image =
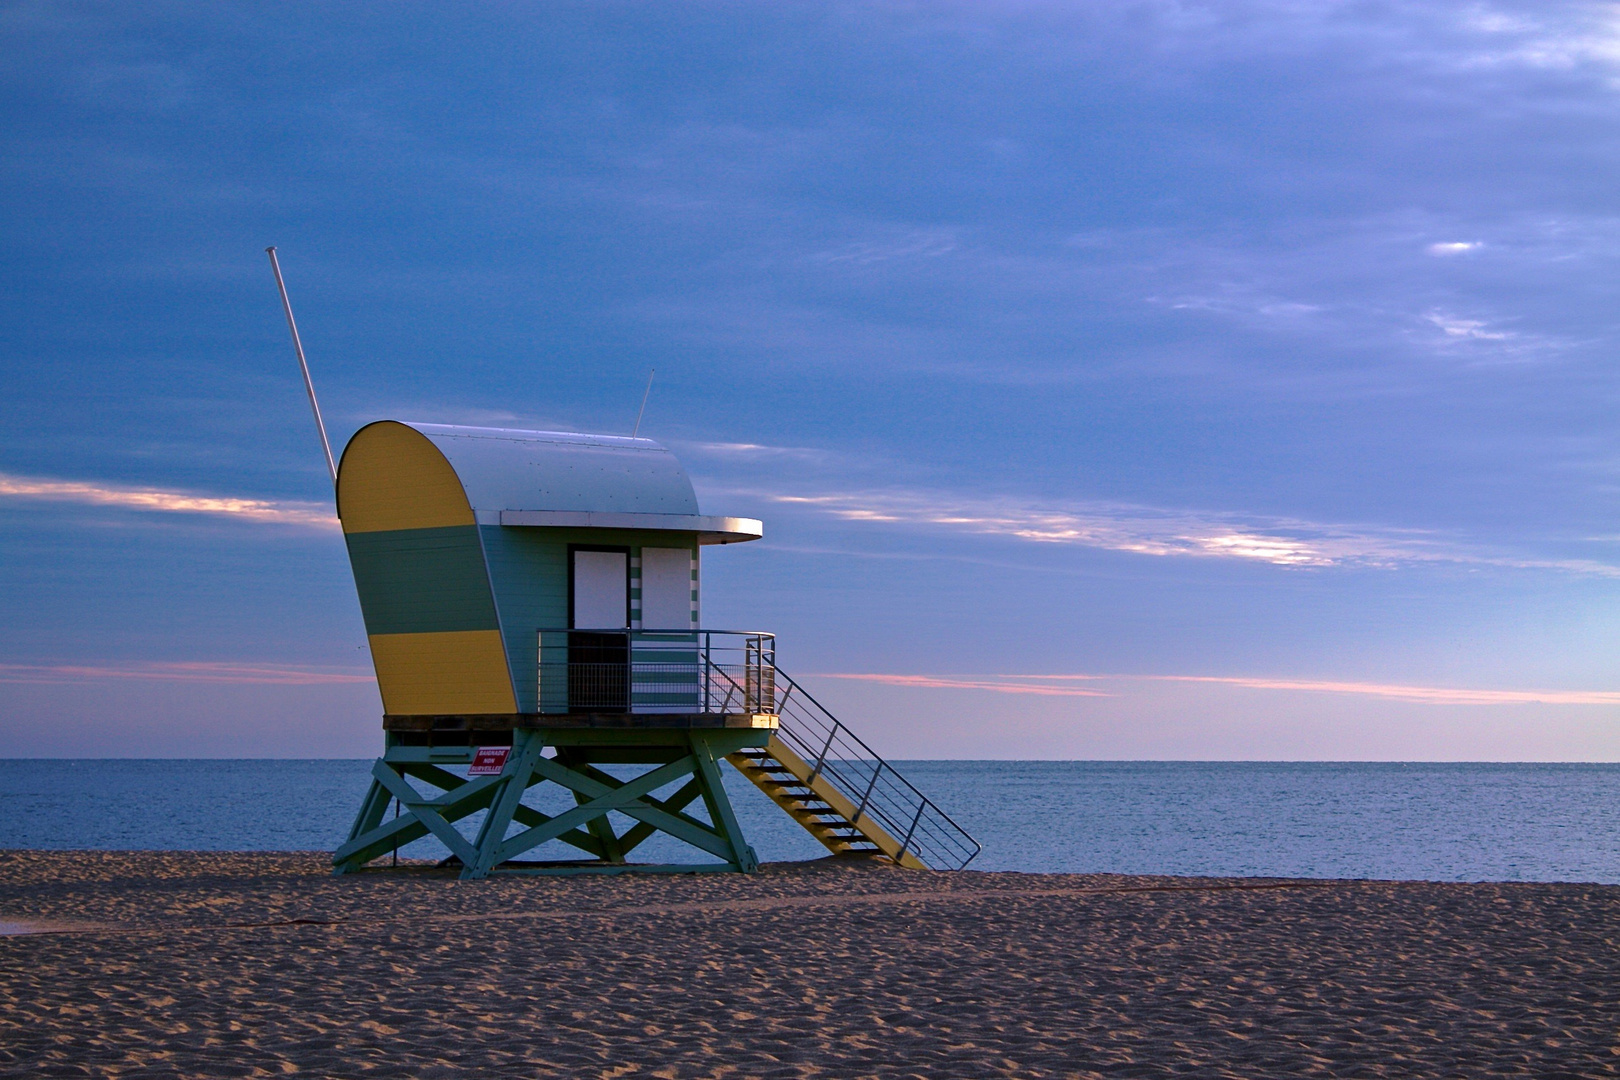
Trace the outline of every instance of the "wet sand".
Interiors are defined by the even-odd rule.
[[[1605,1076],[1620,1073],[1620,886],[1301,882],[905,871],[866,861],[768,865],[760,874],[498,879],[467,884],[426,869],[331,878],[322,856],[309,854],[0,852],[0,1036],[0,1076],[753,1077],[1346,1077]]]

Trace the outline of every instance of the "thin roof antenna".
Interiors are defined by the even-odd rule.
[[[648,383],[644,395],[633,432],[632,438],[638,437],[640,424],[644,414],[645,408],[656,371],[656,368],[650,370]]]
[[[279,290],[287,322],[295,349],[306,389],[329,469],[329,473],[334,487],[337,481],[337,469],[321,414],[307,363],[293,314],[274,245],[266,248]]]

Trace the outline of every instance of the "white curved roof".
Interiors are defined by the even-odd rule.
[[[704,543],[722,543],[756,539],[763,533],[761,523],[754,519],[702,517],[690,479],[674,454],[654,440],[616,436],[401,422],[426,436],[444,454],[460,480],[479,523],[515,526],[559,526],[697,531]]]

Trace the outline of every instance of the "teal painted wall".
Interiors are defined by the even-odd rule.
[[[346,540],[368,635],[485,630],[498,628],[497,613],[476,526],[466,526],[347,534]]]
[[[488,525],[478,527],[515,689],[519,712],[538,711],[538,657],[536,632],[540,629],[562,629],[568,626],[568,575],[567,552],[570,545],[595,545],[630,548],[632,557],[637,557],[641,546],[697,548],[695,534],[630,530],[561,529]],[[632,598],[640,599],[637,591],[632,588]]]
[[[500,622],[520,713],[538,711],[537,629],[567,626],[568,614],[567,542],[549,535],[556,530],[485,525],[479,527],[496,596]]]

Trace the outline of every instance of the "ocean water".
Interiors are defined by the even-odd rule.
[[[1620,884],[1620,764],[1010,762],[915,761],[898,763],[902,772],[978,839],[984,848],[972,869],[1041,872],[1330,877],[1441,880],[1593,881]],[[370,760],[0,760],[0,848],[330,850],[344,839],[368,782]],[[728,783],[747,839],[766,861],[820,857],[824,850],[748,783],[727,768]],[[698,862],[702,855],[668,840],[642,846],[636,859]],[[418,841],[401,853],[424,858],[445,854],[435,841]]]

